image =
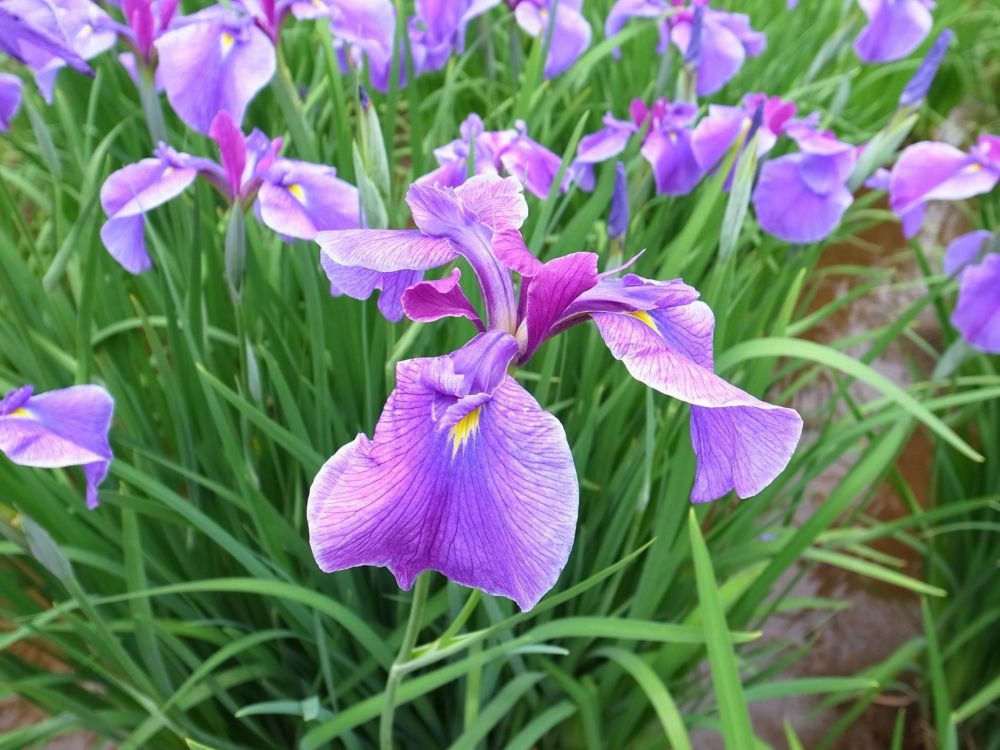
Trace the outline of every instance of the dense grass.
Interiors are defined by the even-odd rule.
[[[812,304],[825,246],[790,247],[761,233],[752,221],[726,229],[727,195],[712,178],[683,200],[654,196],[646,164],[632,151],[628,159],[633,216],[626,252],[647,248],[637,272],[656,278],[680,277],[699,288],[718,316],[716,351],[719,371],[751,392],[785,404],[820,378],[833,378],[834,396],[807,420],[811,430],[787,471],[760,497],[689,508],[693,469],[686,408],[631,382],[592,330],[582,328],[549,343],[518,378],[566,427],[583,488],[575,550],[557,588],[529,613],[431,576],[420,663],[401,682],[395,732],[401,747],[690,748],[692,731],[720,732],[730,748],[755,747],[747,705],[784,695],[825,694],[848,707],[827,744],[878,694],[909,673],[940,747],[997,748],[996,587],[1000,381],[996,360],[964,350],[947,323],[955,286],[939,272],[939,247],[911,247],[927,289],[898,320],[840,341],[814,344],[809,335],[849,300]],[[369,747],[374,744],[387,672],[402,639],[409,599],[382,568],[321,575],[306,544],[304,503],[310,481],[325,458],[360,431],[370,434],[400,358],[440,354],[464,343],[472,328],[386,323],[372,304],[331,298],[312,243],[286,244],[251,221],[243,304],[231,303],[223,270],[224,207],[203,183],[150,217],[151,274],[130,278],[101,247],[99,189],[107,173],[153,149],[132,84],[112,56],[105,55],[92,82],[65,71],[51,109],[33,93],[0,152],[0,391],[31,382],[41,391],[80,382],[102,382],[116,398],[115,460],[97,512],[84,510],[79,472],[28,470],[0,461],[0,697],[20,694],[52,716],[40,725],[0,736],[0,748],[27,748],[79,727],[130,748],[271,748]],[[470,48],[443,71],[375,100],[392,165],[389,225],[404,227],[409,217],[401,195],[472,110],[498,130],[523,117],[532,136],[567,158],[608,109],[624,116],[631,98],[671,94],[674,72],[654,54],[655,32],[629,26],[620,62],[601,36],[569,74],[539,82],[540,47],[518,33],[507,12],[495,11],[470,31]],[[712,100],[729,104],[753,89],[788,96],[852,142],[864,143],[891,121],[897,96],[919,57],[891,65],[862,67],[849,46],[861,16],[853,3],[805,0],[794,14],[775,0],[736,4],[769,34],[769,48]],[[841,601],[791,599],[787,583],[822,561],[923,595],[926,633],[862,676],[786,680],[779,675],[802,653],[777,635],[758,645],[771,613],[806,608],[837,612]],[[344,179],[355,180],[351,147],[358,131],[355,79],[338,73],[321,26],[297,22],[283,31],[280,51],[303,100],[276,84],[256,98],[246,121],[272,135],[311,132],[311,142],[289,138],[286,153],[336,165]],[[910,137],[927,136],[956,105],[969,132],[996,130],[1000,9],[994,2],[941,0],[935,22],[955,28],[958,40]],[[525,237],[541,257],[608,248],[604,223],[614,174],[606,164],[595,191],[533,199]],[[890,524],[866,515],[866,503],[885,478],[906,498],[915,496],[893,462],[916,429],[934,436],[933,502]],[[919,341],[937,368],[904,390],[871,367],[927,310],[944,318],[942,341]],[[902,539],[925,559],[923,579],[904,576],[870,545],[882,538]],[[868,197],[859,199],[829,243],[847,242],[888,216]],[[814,479],[847,455],[850,466],[813,514],[792,523]],[[167,112],[171,146],[214,156],[212,143],[187,131]],[[841,268],[870,294],[894,282],[875,267]],[[965,207],[972,223],[995,227],[1000,205],[994,197]],[[25,658],[24,643],[45,650],[67,668],[50,671]],[[610,2],[592,0],[586,10],[599,31]],[[736,245],[725,259],[717,253],[722,232],[736,229]],[[860,403],[850,385],[857,380],[876,394]]]

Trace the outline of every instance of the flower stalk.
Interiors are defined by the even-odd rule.
[[[399,652],[390,668],[385,690],[379,730],[379,750],[392,750],[393,746],[392,736],[397,694],[406,670],[406,664],[411,659],[421,627],[429,589],[429,572],[418,575],[414,584],[412,601],[408,620]]]

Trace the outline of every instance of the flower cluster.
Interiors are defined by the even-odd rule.
[[[611,353],[633,377],[658,391],[691,404],[691,433],[698,464],[691,499],[705,502],[733,490],[743,498],[761,492],[786,466],[798,441],[803,423],[796,412],[760,401],[723,380],[713,370],[714,316],[695,290],[679,280],[655,281],[616,269],[600,274],[597,254],[581,252],[542,263],[526,247],[518,230],[529,213],[517,179],[481,174],[457,188],[415,183],[407,195],[416,230],[347,230],[323,232],[316,236],[333,286],[367,296],[379,284],[383,306],[399,309],[413,321],[430,322],[453,316],[470,320],[480,333],[461,349],[442,357],[400,362],[395,385],[371,440],[363,434],[332,456],[313,483],[308,508],[311,542],[319,565],[328,572],[358,565],[386,565],[406,589],[421,570],[434,569],[463,584],[508,597],[527,610],[554,584],[572,548],[578,497],[575,469],[563,429],[509,373],[528,362],[544,342],[575,325],[593,321]],[[459,268],[439,280],[421,280],[424,272],[462,258],[473,271],[485,308],[479,312],[461,290]]]

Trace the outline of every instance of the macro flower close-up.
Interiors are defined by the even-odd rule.
[[[0,750],[888,750],[1000,749],[996,644],[1000,510],[1000,5],[991,0],[0,0]]]

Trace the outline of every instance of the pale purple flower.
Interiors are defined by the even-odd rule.
[[[519,119],[515,124],[515,128],[501,131],[486,131],[480,117],[472,113],[460,126],[460,138],[433,151],[440,167],[417,179],[418,184],[438,184],[456,188],[466,180],[469,170],[469,158],[472,154],[474,174],[509,174],[518,178],[529,192],[541,198],[548,196],[561,165],[560,157],[528,136],[525,123]],[[559,190],[567,191],[573,175],[566,173]]]
[[[27,65],[34,72],[37,85],[45,100],[51,104],[57,73],[68,64],[78,70],[90,72],[85,62],[112,47],[116,38],[111,19],[99,6],[89,0],[3,0],[0,4],[0,27],[5,38],[0,44],[0,50],[7,52]],[[31,29],[35,35],[24,36],[26,29]],[[19,20],[7,20],[7,14]],[[13,33],[8,32],[8,23]]]
[[[874,63],[888,62],[904,58],[919,46],[933,25],[931,11],[935,6],[934,0],[857,0],[869,21],[855,41],[854,48],[859,57],[865,62]]]
[[[58,468],[82,465],[86,481],[86,504],[92,510],[98,506],[97,489],[106,476],[113,456],[107,439],[114,406],[113,399],[104,389],[93,385],[82,385],[35,395],[33,387],[28,384],[9,393],[0,402],[0,450],[14,463],[25,466],[45,468]]]
[[[907,147],[901,154],[889,175],[888,184],[890,207],[901,218],[906,238],[915,236],[922,225],[926,203],[935,200],[955,201],[990,192],[1000,179],[1000,136],[983,134],[968,153],[948,144],[937,142],[921,142]],[[883,176],[880,172],[868,185],[880,188]]]
[[[0,131],[6,132],[9,128],[11,122],[19,109],[21,98],[22,83],[19,77],[12,74],[0,73]]]
[[[980,230],[968,233],[957,238],[950,243],[945,256],[945,273],[959,276],[959,292],[957,304],[951,318],[952,323],[970,345],[984,352],[1000,354],[1000,253],[994,252],[994,233]]]
[[[185,123],[202,134],[207,134],[218,112],[227,112],[237,123],[241,122],[249,102],[271,80],[276,68],[275,50],[268,34],[259,27],[251,16],[218,6],[214,6],[184,18],[153,42],[159,57],[158,74],[172,108]]]
[[[721,379],[713,371],[714,316],[695,290],[678,280],[664,282],[599,273],[596,253],[575,253],[543,264],[528,251],[518,230],[528,213],[518,180],[483,174],[456,188],[413,184],[407,197],[417,229],[333,231],[317,235],[325,265],[332,264],[341,280],[353,274],[416,275],[463,257],[473,271],[482,295],[485,313],[480,316],[462,292],[456,272],[441,280],[412,282],[402,293],[401,306],[410,319],[428,322],[448,317],[467,318],[483,333],[449,356],[400,362],[395,386],[371,439],[361,435],[329,459],[311,486],[308,511],[311,545],[319,566],[327,572],[362,565],[388,566],[405,589],[422,570],[437,569],[457,582],[514,599],[523,610],[531,608],[557,579],[572,546],[579,488],[563,429],[510,377],[511,368],[525,364],[546,340],[577,324],[593,321],[611,351],[632,376],[656,390],[691,404],[691,427],[697,465],[691,500],[705,502],[734,490],[743,498],[760,492],[785,468],[799,439],[802,423],[796,412],[762,402]],[[519,294],[515,292],[514,273],[521,278]]]
[[[528,34],[540,40],[550,39],[543,70],[544,78],[554,78],[569,69],[590,45],[592,34],[590,25],[582,14],[583,0],[512,0],[515,18],[519,26]]]
[[[605,25],[605,36],[612,37],[632,18],[658,18],[667,14],[661,25],[661,43],[659,49],[661,54],[667,52],[667,44],[672,43],[686,59],[692,39],[692,30],[696,12],[700,8],[701,33],[698,38],[696,62],[696,93],[700,96],[708,96],[718,91],[735,76],[747,58],[761,54],[766,46],[766,35],[752,29],[748,15],[711,9],[706,0],[692,0],[687,7],[673,7],[664,0],[618,0],[612,8]]]
[[[855,146],[839,141],[832,133],[815,130],[810,123],[800,121],[787,127],[787,132],[798,144],[799,152],[768,161],[763,166],[752,198],[758,222],[765,231],[787,242],[802,243],[816,242],[829,237],[854,199],[846,184],[858,159]]]
[[[915,73],[904,89],[899,100],[899,107],[915,106],[922,102],[928,93],[954,35],[951,29],[945,29],[939,35],[923,60]]]
[[[573,166],[573,174],[583,189],[591,189],[594,183],[592,170],[594,164],[613,158],[624,150],[631,136],[641,130],[645,123],[648,127],[641,148],[641,153],[653,170],[657,194],[684,195],[693,190],[704,174],[693,150],[691,126],[697,113],[697,106],[686,103],[671,103],[665,99],[658,99],[650,109],[640,100],[634,100],[630,107],[631,121],[616,120],[610,113],[604,117],[604,128],[581,139]]]
[[[221,165],[210,160],[178,152],[161,143],[153,157],[124,167],[109,176],[101,190],[101,203],[109,219],[101,228],[101,239],[112,256],[130,273],[142,273],[153,266],[144,244],[145,216],[148,211],[178,196],[200,175],[217,187],[231,205],[246,207],[252,203],[262,223],[285,237],[312,239],[319,230],[359,226],[358,196],[356,188],[337,178],[334,168],[277,157],[282,141],[271,141],[257,129],[246,139],[233,119],[223,110],[216,118],[210,130],[220,149]]]

